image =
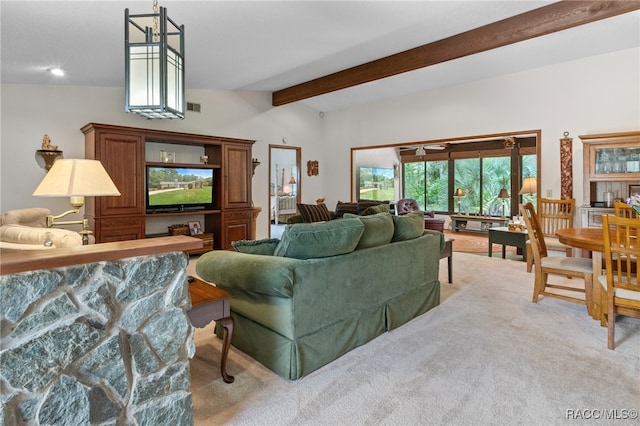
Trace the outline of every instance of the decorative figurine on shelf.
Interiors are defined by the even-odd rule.
[[[52,146],[50,137],[46,134],[45,134],[43,138],[42,145],[42,150],[51,151],[55,151],[59,150],[57,145],[53,145]]]

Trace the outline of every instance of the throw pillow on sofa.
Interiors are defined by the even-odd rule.
[[[338,201],[335,209],[334,214],[335,218],[341,218],[346,213],[358,214],[358,205],[356,201],[356,203],[344,202]]]
[[[364,225],[364,231],[356,248],[357,249],[363,249],[388,244],[391,240],[394,234],[394,223],[389,211],[365,216],[360,216],[348,213],[344,214],[343,218],[358,218]]]
[[[276,247],[280,240],[276,238],[268,238],[270,239],[254,240],[244,240],[234,241],[231,243],[233,247],[237,252],[251,254],[269,255],[273,255]]]
[[[332,220],[332,216],[325,204],[321,203],[322,204],[297,204],[298,210],[303,217],[305,223],[310,223],[328,221]]]
[[[424,231],[424,214],[420,211],[414,211],[416,212],[411,212],[404,215],[396,216],[392,216],[394,223],[394,234],[392,240],[394,242],[408,240],[420,237]]]
[[[295,224],[287,225],[279,242],[274,252],[274,256],[287,257],[301,259],[319,258],[339,255],[352,252],[356,247],[364,231],[364,225],[358,218],[346,218],[326,222]]]
[[[384,213],[382,212],[390,213],[390,210],[389,203],[384,203],[378,205],[367,207],[361,214],[362,216],[373,215],[379,213]]]
[[[361,215],[370,207],[377,206],[381,204],[386,204],[387,208],[389,208],[389,201],[372,200],[364,199],[360,199],[357,203],[357,213]]]

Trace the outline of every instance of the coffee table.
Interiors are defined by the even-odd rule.
[[[230,302],[231,294],[227,291],[214,286],[194,277],[189,277],[189,290],[191,298],[192,307],[187,313],[193,326],[199,328],[203,328],[212,321],[216,321],[216,326],[223,327],[223,344],[221,356],[220,370],[224,383],[233,383],[234,377],[226,373],[226,363],[234,326],[233,320],[230,315]]]
[[[502,245],[502,258],[506,258],[506,246],[514,246],[521,250],[523,257],[522,261],[526,261],[526,243],[528,240],[528,235],[527,231],[521,231],[515,230],[511,231],[506,227],[495,227],[488,229],[488,236],[489,240],[488,247],[488,256],[492,258],[492,246],[494,243]]]

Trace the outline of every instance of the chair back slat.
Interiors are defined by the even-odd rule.
[[[637,212],[627,204],[623,202],[617,201],[614,204],[614,212],[615,216],[619,217],[628,218],[637,218],[639,217]]]
[[[573,220],[575,203],[575,199],[556,199],[540,198],[539,202],[540,208],[539,214],[540,228],[544,236],[555,236],[556,231],[559,229],[573,228]]]
[[[527,204],[518,206],[525,221],[525,226],[526,226],[534,257],[534,262],[536,265],[540,265],[540,259],[547,256],[547,250],[539,220],[532,203],[528,202]]]
[[[638,244],[638,238],[640,226],[640,220],[633,218],[620,217],[613,215],[603,215],[603,228],[605,264],[607,277],[608,290],[613,292],[609,294],[615,294],[615,289],[618,288],[640,292],[640,288],[637,277],[637,262],[640,255],[640,247]]]

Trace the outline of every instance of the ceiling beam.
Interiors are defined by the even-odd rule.
[[[640,1],[581,1],[565,0],[437,41],[315,79],[273,92],[272,97],[272,106],[279,106],[399,74],[407,72],[512,44],[640,9]]]

